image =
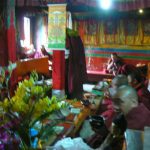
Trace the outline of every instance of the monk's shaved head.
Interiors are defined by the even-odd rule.
[[[119,87],[123,85],[128,85],[128,80],[126,76],[124,75],[118,75],[112,80],[112,84],[116,84],[116,87]]]
[[[132,108],[137,106],[138,104],[138,96],[136,91],[135,90],[135,89],[128,85],[125,85],[121,86],[118,88],[116,93],[114,97],[115,97],[115,101],[113,102],[116,103],[120,108],[122,112],[123,110],[123,113],[127,114]]]
[[[135,89],[128,85],[122,85],[124,86],[120,86],[117,91],[116,96],[124,101],[134,101],[134,102],[138,101],[138,98],[137,93]]]

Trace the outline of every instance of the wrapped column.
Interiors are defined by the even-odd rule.
[[[48,5],[49,9],[48,24],[48,48],[52,50],[53,52],[53,58],[52,75],[53,85],[52,90],[52,94],[55,95],[60,96],[64,96],[65,94],[65,55],[66,37],[66,15],[66,4],[50,4],[52,5]]]

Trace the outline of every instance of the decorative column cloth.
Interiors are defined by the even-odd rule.
[[[65,55],[65,51],[55,50],[53,53],[53,70],[52,74],[53,84],[53,89],[56,90],[64,90],[65,84],[65,58],[64,60]]]
[[[52,93],[53,95],[64,96],[65,86],[65,53],[66,37],[66,15],[66,4],[55,4],[53,5],[49,5],[48,25],[48,48],[53,50],[53,58],[52,75],[53,85],[53,89]]]

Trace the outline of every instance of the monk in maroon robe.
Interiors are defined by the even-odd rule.
[[[144,130],[145,125],[146,126],[150,126],[150,112],[142,103],[140,104],[136,107],[131,110],[126,116],[127,121],[128,123],[128,127],[129,129]]]
[[[113,99],[114,108],[124,113],[128,125],[127,128],[131,129],[140,130],[144,130],[145,125],[146,126],[150,126],[150,111],[141,103],[140,105],[138,101],[138,96],[136,90],[130,86],[125,85],[120,87],[119,87],[115,96],[115,99]]]
[[[114,93],[117,89],[118,88],[123,85],[128,85],[128,81],[126,76],[124,75],[118,75],[112,80],[112,84],[111,88],[108,89],[108,94],[107,91],[105,92],[106,94],[105,98],[101,107],[105,106],[105,108],[106,106],[105,111],[104,110],[101,114],[106,120],[106,126],[109,128],[112,122],[113,118],[117,115],[113,108],[112,102],[112,98],[114,94]]]
[[[142,103],[150,110],[150,93],[148,89],[146,84],[145,83],[145,79],[143,78],[142,77],[140,73],[138,72],[132,72],[132,73],[128,75],[128,79],[129,83],[132,87],[136,89],[139,99],[139,102]]]
[[[117,75],[118,70],[120,70],[121,66],[124,64],[122,60],[117,54],[118,53],[113,53],[112,52],[111,57],[108,61],[107,65],[106,66],[106,73],[111,73],[109,74]]]

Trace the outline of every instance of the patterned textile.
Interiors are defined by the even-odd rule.
[[[150,20],[148,20],[144,22],[144,35],[146,36],[150,36]]]
[[[73,30],[79,31],[79,33],[83,41],[84,45],[88,46],[99,47],[112,47],[112,45],[116,47],[120,47],[125,45],[128,46],[130,45],[131,47],[135,46],[144,45],[149,45],[150,41],[150,38],[149,19],[132,19],[128,20],[128,18],[124,18],[122,19],[118,18],[112,19],[107,20],[103,19],[102,19],[98,16],[94,19],[88,19],[86,18],[81,20],[80,18],[84,14],[80,13],[79,14],[75,14],[75,18],[73,21],[75,25],[73,28],[75,29]],[[111,46],[108,44],[112,44]]]
[[[125,31],[127,34],[128,35],[133,36],[137,35],[138,28],[137,24],[137,20],[128,20],[126,26],[125,27]]]

